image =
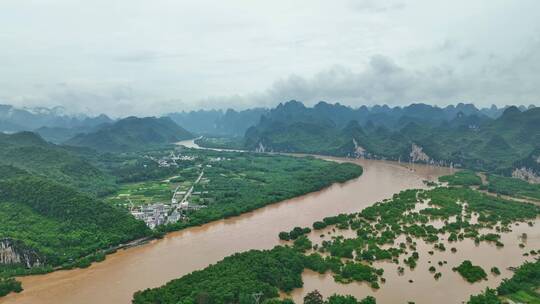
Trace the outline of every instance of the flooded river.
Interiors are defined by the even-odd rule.
[[[19,294],[12,294],[0,300],[1,304],[61,304],[130,303],[133,293],[138,290],[162,285],[168,281],[205,267],[233,253],[253,249],[268,249],[280,243],[277,236],[280,231],[289,230],[295,226],[308,226],[326,216],[357,211],[404,189],[424,187],[423,180],[435,180],[438,176],[451,173],[451,169],[420,165],[406,166],[393,162],[366,160],[340,160],[356,162],[364,167],[363,176],[343,184],[336,184],[324,190],[274,204],[240,216],[169,234],[164,239],[153,241],[145,245],[124,250],[108,256],[104,262],[94,264],[86,269],[77,269],[21,278],[25,290]],[[453,298],[446,298],[448,294],[463,292],[462,288],[468,284],[446,271],[437,284],[427,270],[427,259],[422,256],[416,271],[418,275],[410,276],[415,282],[410,284],[402,278],[391,275],[395,266],[389,266],[386,284],[375,293],[363,284],[337,285],[330,276],[322,276],[308,272],[304,274],[305,288],[296,291],[291,295],[298,301],[304,292],[317,288],[327,295],[338,291],[363,296],[372,294],[381,299],[380,303],[403,303],[407,300],[417,300],[416,303],[452,303]],[[503,270],[502,264],[516,266],[522,258],[511,250],[505,250],[485,261],[486,266],[497,265]],[[485,252],[463,242],[458,249],[458,253],[485,257]],[[537,229],[529,233],[529,243],[538,242],[539,234]],[[449,263],[447,271],[454,263],[451,256],[434,256],[431,260],[447,259]],[[490,280],[490,286],[496,286],[498,281]],[[402,300],[396,302],[399,293],[403,293]],[[509,242],[508,248],[513,247]]]

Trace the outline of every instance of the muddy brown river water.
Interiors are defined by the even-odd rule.
[[[203,268],[231,254],[252,249],[268,249],[279,244],[278,233],[296,226],[310,226],[315,221],[330,215],[354,212],[407,188],[424,188],[423,180],[435,180],[438,176],[451,173],[451,169],[419,165],[406,165],[383,161],[334,159],[338,161],[350,161],[362,165],[365,171],[361,177],[342,184],[336,184],[326,189],[265,207],[246,214],[169,234],[165,238],[137,247],[127,249],[108,256],[106,260],[85,269],[76,269],[20,278],[25,290],[19,294],[12,294],[0,300],[0,304],[67,304],[130,303],[134,291],[162,285],[170,280]],[[504,270],[507,266],[518,266],[523,260],[517,242],[516,232],[504,240],[506,246],[501,250],[483,247],[490,245],[482,245],[478,248],[472,243],[463,242],[458,244],[458,254],[442,253],[429,259],[436,262],[443,259],[448,260],[440,280],[436,282],[428,271],[427,247],[419,244],[420,259],[417,269],[413,272],[406,271],[404,277],[398,276],[394,264],[383,265],[387,281],[380,290],[374,291],[364,284],[341,285],[333,282],[333,277],[304,272],[305,287],[294,291],[291,295],[299,304],[304,293],[317,288],[327,296],[333,293],[347,293],[362,297],[370,294],[375,296],[379,303],[405,303],[410,300],[419,303],[458,303],[472,292],[476,292],[488,286],[497,286],[501,278],[510,276],[511,272]],[[497,278],[490,277],[489,281],[473,285],[467,283],[450,270],[464,255],[485,267],[499,266],[503,274]],[[528,230],[528,245],[540,250],[540,231],[535,227],[529,228],[522,224],[516,228]],[[415,283],[407,283],[410,277]]]

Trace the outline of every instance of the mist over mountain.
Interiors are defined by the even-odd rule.
[[[181,140],[193,138],[192,134],[176,124],[171,119],[167,117],[158,118],[152,117],[139,118],[135,117],[128,117],[111,124],[105,125],[93,132],[85,134],[79,134],[65,142],[66,145],[92,148],[99,151],[108,152],[116,151],[117,152],[139,150],[143,150],[147,147],[154,145],[167,144],[176,142]]]
[[[84,114],[78,114],[74,115],[66,113],[63,107],[48,108],[44,107],[28,108],[19,108],[9,105],[0,105],[0,131],[5,132],[30,131],[44,127],[57,128],[81,128],[94,127],[101,124],[113,122],[113,120],[104,114],[93,117],[88,116]]]
[[[233,109],[221,110],[202,110],[196,111],[171,113],[166,115],[178,124],[191,132],[199,134],[225,135],[230,136],[242,136],[248,128],[256,124],[262,115],[267,114],[269,110],[264,108],[254,108],[241,111],[237,111]]]
[[[325,117],[342,126],[350,120],[356,120],[363,124],[369,121],[391,128],[401,127],[411,120],[436,125],[444,121],[450,121],[459,114],[470,115],[477,115],[482,118],[496,118],[501,115],[506,107],[499,108],[494,105],[489,108],[478,108],[472,104],[460,103],[443,107],[419,103],[406,106],[399,106],[391,107],[386,105],[364,106],[355,108],[337,103],[333,104],[322,101],[311,108],[306,106],[302,103],[294,100],[286,103],[280,103],[275,109],[256,108],[239,111],[231,109],[225,110],[204,110],[170,113],[166,115],[180,125],[193,133],[205,135],[242,136],[248,128],[257,124],[262,116],[274,117],[273,119],[304,119]],[[527,110],[525,106],[520,106],[521,111]],[[284,117],[278,118],[279,113],[283,113]]]
[[[201,135],[242,137],[249,128],[258,124],[262,116],[277,120],[293,120],[328,119],[339,127],[343,127],[348,121],[355,120],[362,125],[370,123],[392,129],[398,129],[411,122],[419,123],[434,126],[444,123],[459,124],[471,119],[477,121],[495,118],[501,115],[507,107],[498,107],[494,105],[489,108],[478,108],[472,104],[460,103],[444,107],[440,107],[421,103],[417,103],[406,106],[399,106],[391,107],[387,105],[363,106],[355,108],[337,103],[333,104],[322,101],[311,107],[306,107],[302,102],[293,101],[280,104],[274,109],[262,108],[255,108],[238,111],[233,109],[221,110],[213,110],[183,111],[164,114],[190,133]],[[61,107],[47,108],[43,107],[35,108],[19,108],[8,105],[0,105],[0,132],[34,131],[48,141],[55,143],[62,143],[80,134],[89,134],[116,121],[104,114],[93,117],[84,114],[69,114]],[[519,111],[526,111],[526,107],[520,106]]]
[[[37,131],[45,138],[58,142],[67,139],[64,135],[57,139],[53,133],[62,133],[69,134],[86,133],[101,125],[116,121],[105,114],[90,116],[84,113],[68,114],[64,108],[59,106],[51,108],[42,107],[26,108],[20,108],[10,105],[0,105],[0,132]],[[354,118],[360,121],[365,120],[369,116],[375,120],[389,119],[388,125],[396,124],[396,119],[403,117],[414,117],[437,121],[443,119],[448,119],[461,112],[467,115],[474,114],[482,114],[488,117],[495,118],[502,114],[506,107],[498,107],[494,105],[489,108],[478,109],[472,104],[459,103],[445,107],[441,107],[420,103],[407,106],[400,106],[390,107],[386,105],[364,106],[357,108],[342,105],[338,103],[332,104],[322,101],[313,107],[313,112],[322,113],[326,112],[337,120],[344,118]],[[162,115],[169,117],[178,124],[193,133],[235,136],[242,136],[248,128],[258,123],[261,116],[269,114],[270,108],[256,108],[241,110],[228,109],[187,111],[174,112]],[[527,109],[524,105],[518,108],[522,111]],[[436,117],[425,117],[432,114]]]
[[[411,122],[430,125],[438,125],[444,122],[449,122],[461,117],[476,116],[479,120],[499,117],[507,107],[499,108],[496,106],[478,109],[475,105],[471,104],[460,103],[444,107],[440,107],[423,103],[414,103],[407,106],[403,106],[389,107],[388,105],[362,106],[358,108],[354,108],[337,103],[333,104],[322,101],[311,107],[307,107],[301,102],[294,100],[285,103],[281,103],[275,108],[270,110],[265,114],[266,118],[275,121],[303,121],[322,120],[326,119],[340,127],[344,127],[350,120],[356,120],[362,125],[366,124],[370,122],[377,126],[384,126],[391,129],[401,128]],[[525,112],[526,107],[521,106],[519,109]]]

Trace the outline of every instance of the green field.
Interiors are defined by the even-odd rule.
[[[108,197],[106,201],[122,206],[127,206],[131,201],[135,206],[160,202],[168,202],[170,201],[174,190],[178,184],[161,181],[162,182],[157,181],[155,182],[145,182],[125,184],[121,186],[119,190],[113,195]]]
[[[495,175],[489,175],[488,178],[489,185],[488,186],[488,191],[500,194],[527,198],[531,198],[535,199],[540,200],[540,184],[533,184],[519,179],[499,176]]]
[[[511,295],[508,295],[507,298],[515,302],[519,303],[536,304],[540,304],[540,295],[537,293],[530,292],[522,290],[519,291]]]

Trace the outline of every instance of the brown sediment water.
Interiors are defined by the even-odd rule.
[[[169,234],[160,240],[156,240],[144,245],[123,250],[108,256],[105,261],[92,265],[88,268],[53,272],[49,274],[21,277],[24,289],[21,294],[12,294],[0,299],[0,303],[41,304],[58,304],[130,303],[134,292],[147,288],[160,286],[171,280],[212,264],[231,254],[252,249],[268,249],[279,244],[278,233],[296,226],[310,226],[314,222],[327,216],[358,211],[378,201],[388,198],[404,189],[424,187],[423,180],[435,180],[438,176],[451,173],[452,169],[420,165],[405,165],[394,162],[367,160],[333,159],[337,161],[348,161],[360,164],[364,169],[363,176],[342,184],[335,184],[323,190],[274,204],[233,218],[221,220]],[[448,270],[454,262],[451,256],[446,258],[449,262],[440,281],[436,283],[423,264],[426,259],[420,258],[415,283],[410,285],[398,282],[391,274],[393,265],[388,266],[387,282],[380,290],[373,292],[363,284],[336,285],[331,278],[308,273],[304,274],[305,288],[294,292],[293,296],[298,300],[306,290],[317,288],[328,295],[332,293],[349,293],[361,296],[371,294],[384,300],[378,303],[403,303],[414,290],[427,294],[415,303],[433,303],[432,298],[441,303],[456,303],[432,295],[438,292],[447,293],[465,293],[479,288],[470,287],[453,276]],[[485,260],[500,259],[500,263],[515,267],[521,260],[521,256],[494,249],[498,253]],[[489,253],[477,248],[458,248],[458,253],[477,255],[480,259]],[[529,243],[537,243],[538,233],[530,233]],[[489,285],[495,287],[499,280],[490,278]],[[509,276],[502,266],[503,275]],[[453,284],[445,287],[441,282]],[[392,301],[398,297],[404,300]]]
[[[540,247],[540,220],[536,220],[533,227],[521,222],[518,226],[513,225],[511,233],[501,233],[501,241],[505,246],[499,249],[493,244],[482,242],[477,246],[471,238],[456,242],[445,241],[448,235],[442,236],[440,243],[445,243],[446,251],[435,250],[433,244],[428,244],[422,240],[415,239],[420,257],[415,268],[412,270],[402,262],[408,255],[401,255],[399,265],[389,261],[375,262],[372,267],[384,269],[383,276],[387,282],[380,284],[380,290],[373,289],[366,283],[355,282],[348,284],[342,284],[335,282],[332,274],[321,274],[308,270],[304,270],[303,277],[304,286],[288,294],[282,293],[283,298],[292,298],[297,303],[302,303],[305,295],[310,291],[317,290],[327,297],[333,294],[348,294],[361,298],[372,296],[376,298],[378,303],[404,303],[413,302],[417,304],[444,303],[459,303],[466,302],[471,295],[480,293],[487,288],[496,288],[504,278],[510,278],[513,273],[509,267],[517,267],[526,261],[534,261],[536,257],[531,255],[526,258],[523,254],[532,250],[538,251]],[[473,283],[469,283],[458,273],[451,270],[460,265],[464,260],[469,260],[475,265],[481,266],[488,275],[488,280]],[[327,230],[312,232],[309,236],[315,243],[320,244],[322,240],[328,240],[333,236],[343,236],[347,238],[355,238],[355,232],[350,230],[338,231]],[[434,277],[434,273],[429,272],[430,265],[443,275],[437,281]],[[495,275],[490,272],[491,267],[496,267],[501,271],[501,275]],[[394,247],[406,240],[402,237],[396,240]],[[399,274],[397,270],[399,266],[405,268],[404,274]],[[528,234],[525,240],[520,239],[523,233]],[[525,243],[525,248],[518,247],[520,243]],[[450,252],[453,247],[458,250],[454,253]],[[483,233],[495,231],[486,229]],[[324,238],[320,238],[319,234],[324,234]],[[433,251],[433,255],[429,255],[428,251]],[[438,262],[444,262],[441,267]]]

